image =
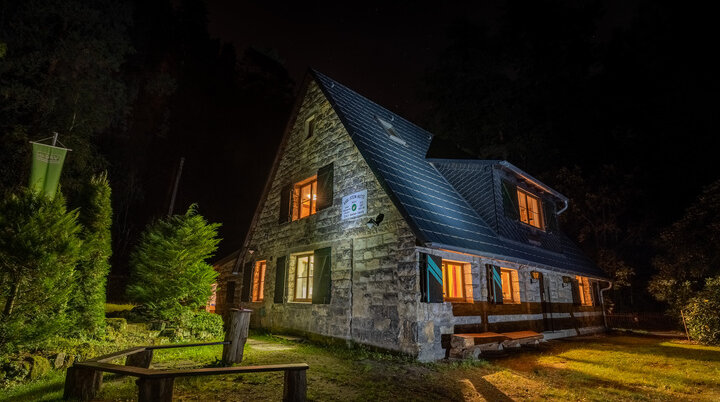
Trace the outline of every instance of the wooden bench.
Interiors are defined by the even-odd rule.
[[[472,357],[476,358],[481,354],[486,353],[496,353],[501,352],[507,348],[519,347],[523,345],[537,345],[543,338],[542,334],[532,331],[519,331],[515,332],[499,333],[491,332],[460,334],[452,334],[451,341],[450,357],[455,358],[465,358]]]
[[[179,377],[251,373],[280,371],[284,372],[284,384],[283,401],[305,401],[307,388],[306,371],[309,367],[306,363],[257,366],[243,366],[174,370],[158,370],[149,368],[153,354],[153,350],[157,349],[228,344],[228,342],[215,342],[211,343],[136,347],[94,358],[83,362],[77,362],[67,370],[64,393],[64,399],[74,398],[85,401],[93,399],[99,391],[102,385],[102,373],[105,372],[137,377],[138,393],[138,400],[142,402],[151,401],[171,401],[173,394],[174,379]],[[125,365],[113,364],[108,362],[123,357],[127,357]]]

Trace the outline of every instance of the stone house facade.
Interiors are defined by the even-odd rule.
[[[238,306],[253,309],[252,327],[339,339],[409,354],[425,362],[446,357],[451,334],[529,329],[543,332],[549,338],[603,330],[600,287],[607,279],[557,229],[555,205],[568,199],[504,161],[431,160],[424,158],[433,135],[313,70],[306,79],[243,248],[217,262],[219,288],[216,299],[218,313]],[[521,223],[513,210],[520,211],[526,219]]]

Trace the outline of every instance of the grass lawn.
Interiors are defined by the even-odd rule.
[[[487,361],[442,362],[431,364],[423,364],[384,354],[287,341],[267,335],[253,335],[246,346],[244,365],[274,363],[307,362],[310,366],[308,373],[308,397],[312,400],[440,400],[493,401],[549,399],[554,400],[720,400],[720,347],[707,347],[641,336],[601,336],[549,342],[538,350],[524,350],[506,357]],[[258,373],[256,374],[185,378],[175,380],[175,396],[177,400],[281,401],[283,382],[281,373]],[[198,348],[158,350],[153,361],[155,367],[194,367],[213,363],[221,353],[221,346]],[[57,400],[62,396],[63,372],[56,372],[45,379],[6,391],[0,397],[12,400]],[[136,400],[136,390],[133,379],[107,375],[99,400]]]

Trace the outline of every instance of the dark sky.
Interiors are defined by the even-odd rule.
[[[447,43],[447,34],[452,24],[463,19],[482,25],[492,32],[503,9],[501,1],[438,1],[426,4],[418,1],[378,2],[366,1],[350,7],[347,2],[305,2],[207,0],[210,36],[234,43],[239,53],[248,46],[275,51],[285,64],[294,80],[299,83],[308,67],[313,67],[386,107],[416,122],[426,106],[419,100],[418,89],[428,65],[438,59]],[[604,5],[604,15],[597,23],[597,38],[601,41],[607,39],[615,29],[629,22],[632,16],[635,1],[617,1]]]

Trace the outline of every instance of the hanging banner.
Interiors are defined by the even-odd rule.
[[[41,193],[51,198],[54,198],[58,185],[64,161],[68,150],[67,149],[39,143],[32,142],[32,160],[29,186],[31,190],[37,193]]]

